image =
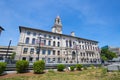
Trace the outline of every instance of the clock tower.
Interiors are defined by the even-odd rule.
[[[59,16],[58,15],[55,19],[55,22],[53,27],[52,28],[52,32],[62,34],[62,27],[61,20]]]

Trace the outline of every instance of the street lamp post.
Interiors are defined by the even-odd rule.
[[[78,63],[78,42],[76,42],[75,45],[76,52],[77,58],[77,65]]]
[[[77,65],[78,63],[78,52],[76,47],[77,59]]]
[[[40,50],[41,38],[40,36],[39,38],[39,43],[37,44],[39,44],[37,49],[38,59],[39,61]]]
[[[12,40],[10,40],[9,43],[6,54],[5,58],[6,60],[7,63],[8,61],[8,54],[11,43]]]

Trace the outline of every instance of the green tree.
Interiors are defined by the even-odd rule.
[[[11,55],[10,59],[13,60],[14,60],[16,53],[17,52],[13,52]]]
[[[111,60],[116,57],[117,57],[116,53],[112,52],[105,48],[101,49],[101,57],[103,61]]]

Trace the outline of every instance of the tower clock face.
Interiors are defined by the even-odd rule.
[[[61,28],[57,28],[57,31],[60,32],[61,30]]]

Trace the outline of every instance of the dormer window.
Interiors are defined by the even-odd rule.
[[[27,33],[27,35],[30,35],[31,34],[29,30]]]
[[[36,33],[34,31],[33,36],[36,36]]]

